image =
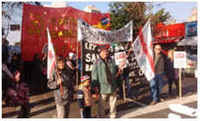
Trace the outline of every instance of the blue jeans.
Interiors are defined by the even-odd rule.
[[[150,88],[151,96],[153,99],[153,101],[158,102],[160,99],[160,94],[162,90],[163,84],[164,79],[163,81],[162,76],[164,74],[159,74],[155,75],[155,76],[150,82]]]

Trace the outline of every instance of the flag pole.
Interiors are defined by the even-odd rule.
[[[57,67],[57,63],[56,58],[57,60],[56,55],[56,53],[54,49],[54,47],[53,50],[55,54],[55,66],[56,66],[55,70],[56,76],[60,79],[61,79],[59,73],[58,75]],[[52,45],[53,48],[53,44],[51,40],[51,38],[50,33],[48,28],[47,26],[47,30],[48,42],[48,54],[49,52],[49,44],[51,41]],[[63,87],[61,82],[59,85],[60,86],[59,91],[60,89],[61,96],[63,96]],[[48,55],[47,58],[48,60]],[[46,65],[48,66],[48,64]],[[48,68],[49,67],[47,67],[47,68]],[[57,80],[56,79],[56,81],[57,81]]]
[[[76,61],[76,67],[80,66],[78,64],[78,54],[79,50],[78,45],[78,39],[76,42],[76,52],[77,50],[76,54],[77,52],[76,56],[77,54]],[[78,70],[79,72],[78,68],[74,68],[76,69],[76,86],[77,88],[79,83]]]

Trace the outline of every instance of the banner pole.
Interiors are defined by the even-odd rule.
[[[180,67],[179,72],[179,98],[182,99],[182,69]]]
[[[78,63],[78,58],[79,60],[78,53],[78,49],[79,51],[78,46],[78,39],[76,42],[76,52],[77,50],[76,54],[77,52],[76,57],[76,65],[75,70],[76,68],[76,85],[78,88],[79,80],[78,73],[79,69],[77,68],[76,67],[78,67],[79,66]]]
[[[83,75],[83,38],[81,41],[81,78]]]
[[[125,103],[126,100],[126,95],[125,84],[125,80],[123,80],[123,86],[122,84],[123,88],[123,99]]]

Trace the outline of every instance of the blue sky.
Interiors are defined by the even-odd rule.
[[[164,8],[170,13],[172,17],[176,19],[177,22],[185,22],[190,15],[191,15],[192,9],[193,8],[198,6],[198,3],[196,2],[154,2],[154,6],[155,5],[153,9],[153,12],[155,12],[163,8]],[[78,9],[83,10],[86,6],[90,5],[94,5],[104,13],[109,11],[109,2],[89,2],[86,1],[82,2],[68,2],[68,5]]]
[[[154,12],[160,10],[158,9],[164,8],[170,13],[172,17],[176,19],[177,22],[185,22],[190,15],[191,17],[192,9],[192,8],[197,7],[198,7],[198,3],[196,2],[157,2],[155,3],[156,5],[154,8]],[[159,5],[160,3],[160,6],[157,6]]]

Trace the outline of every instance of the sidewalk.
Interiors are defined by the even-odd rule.
[[[174,99],[158,103],[159,104],[153,105],[148,105],[143,107],[132,109],[127,110],[119,112],[119,118],[167,118],[168,112],[173,112],[168,110],[170,109],[168,108],[169,104],[182,104],[187,105],[185,104],[189,105],[188,104],[194,108],[197,108],[197,94],[194,94],[189,96],[183,97],[181,100],[179,97]],[[152,115],[149,115],[150,114]]]

